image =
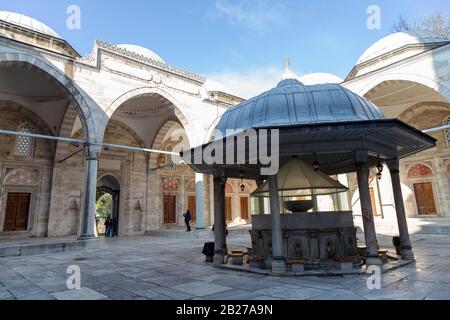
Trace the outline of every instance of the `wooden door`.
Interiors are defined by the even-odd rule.
[[[168,224],[172,223],[176,223],[176,196],[169,195],[165,195],[164,198],[164,223]]]
[[[232,201],[231,197],[226,197],[225,209],[225,213],[226,221],[228,222],[232,221]]]
[[[241,219],[247,220],[249,219],[248,202],[248,198],[246,197],[241,197],[240,199],[241,215]]]
[[[5,216],[4,231],[26,231],[28,227],[28,223],[29,213],[30,206],[31,194],[15,193],[9,193],[7,199],[6,212]]]
[[[417,183],[419,184],[414,184],[414,188],[417,205],[419,215],[433,214],[437,214],[432,184],[430,183]]]
[[[188,199],[188,208],[191,213],[193,221],[196,221],[196,197],[194,196],[189,196]]]
[[[372,206],[373,214],[374,216],[378,215],[376,203],[376,199],[375,195],[374,188],[369,188],[370,193],[371,205]]]

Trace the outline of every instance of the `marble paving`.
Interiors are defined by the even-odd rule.
[[[426,235],[418,234],[412,236],[417,262],[382,274],[381,289],[370,290],[367,286],[368,275],[348,275],[344,276],[288,278],[245,273],[215,268],[205,262],[201,252],[205,240],[153,237],[124,238],[105,240],[99,240],[99,247],[78,252],[57,253],[28,256],[0,258],[0,300],[95,300],[102,299],[125,300],[149,299],[154,300],[296,300],[310,299],[315,300],[420,299],[450,300],[450,235]],[[68,290],[66,283],[69,276],[67,268],[74,265],[79,267],[81,272],[81,290]],[[228,239],[229,249],[249,246],[249,236],[239,235]],[[391,237],[379,235],[381,245],[390,246]]]

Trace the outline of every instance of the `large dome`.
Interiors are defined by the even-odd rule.
[[[397,32],[385,37],[378,41],[366,50],[358,60],[357,65],[396,50],[408,45],[423,44],[441,43],[450,42],[450,39],[443,37],[428,31],[416,31],[412,32]]]
[[[53,37],[61,39],[61,36],[52,29],[45,24],[35,19],[22,14],[5,11],[0,11],[0,19],[8,23],[12,24],[43,34]]]
[[[228,135],[228,130],[244,131],[251,128],[266,128],[295,125],[303,125],[336,122],[373,120],[384,119],[384,116],[378,108],[368,100],[337,84],[328,84],[305,86],[299,80],[288,79],[280,82],[277,87],[227,110],[222,117],[217,127],[223,135]]]
[[[141,55],[152,60],[158,61],[159,62],[165,64],[165,61],[158,55],[152,51],[146,48],[140,46],[128,44],[119,44],[121,45],[117,45],[117,47],[133,52],[139,55]]]

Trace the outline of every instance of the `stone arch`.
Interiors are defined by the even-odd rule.
[[[428,165],[424,163],[416,163],[408,168],[407,175],[408,179],[420,178],[425,177],[432,177],[434,173],[433,172],[432,168]]]
[[[425,86],[433,90],[444,97],[450,103],[450,89],[440,82],[425,76],[416,74],[404,73],[394,73],[386,73],[381,75],[374,80],[370,82],[362,88],[357,92],[359,95],[364,96],[371,90],[384,82],[389,81],[405,81],[414,82]]]
[[[225,186],[225,191],[227,194],[234,193],[234,189],[233,185],[229,182],[227,182]]]
[[[196,193],[196,184],[195,179],[193,179],[189,180],[186,184],[185,191],[188,193]]]
[[[61,71],[42,58],[34,55],[23,53],[8,52],[10,53],[0,53],[0,65],[26,67],[31,71],[39,73],[51,81],[55,81],[55,83],[67,93],[71,101],[78,107],[77,111],[83,126],[85,138],[89,140],[94,139],[96,131],[96,127],[91,110],[86,100],[88,97],[80,91],[69,77],[68,77]]]
[[[439,110],[446,111],[450,112],[450,104],[448,103],[429,101],[424,101],[426,102],[421,102],[409,108],[401,113],[398,117],[401,120],[407,122],[411,121],[411,120],[422,112],[423,112],[425,108],[429,108],[430,106]]]
[[[147,94],[155,94],[159,95],[169,101],[174,106],[175,110],[175,114],[181,123],[184,128],[187,128],[189,123],[184,106],[180,103],[171,95],[165,91],[157,87],[142,87],[140,88],[133,89],[123,94],[119,97],[106,109],[104,114],[104,118],[102,122],[104,128],[101,132],[103,133],[109,118],[111,118],[115,111],[123,104],[127,101],[135,97]]]
[[[218,116],[212,123],[208,129],[204,140],[203,142],[206,143],[210,142],[213,137],[215,133],[215,130],[220,121],[220,120],[222,116]]]
[[[1,114],[10,110],[16,112],[20,114],[24,117],[23,121],[29,121],[35,126],[36,133],[41,134],[52,136],[53,134],[51,130],[48,126],[46,122],[41,119],[41,117],[29,109],[16,102],[8,100],[0,100],[0,114]],[[45,140],[45,141],[49,148],[49,150],[52,154],[55,153],[56,147],[56,141]],[[14,129],[17,131],[18,128]],[[14,144],[15,147],[15,141]]]
[[[98,177],[97,181],[99,182],[104,180],[110,177],[113,179],[115,185],[113,189],[123,190],[122,189],[122,182],[120,176],[119,178],[116,174],[110,173],[105,173]]]
[[[3,185],[6,186],[37,186],[38,184],[38,180],[39,180],[34,170],[27,168],[19,168],[13,170],[6,175],[3,181]]]
[[[158,131],[157,135],[155,137],[152,145],[152,149],[156,150],[160,150],[163,143],[164,143],[164,139],[169,131],[173,128],[174,125],[179,124],[184,127],[182,124],[174,119],[172,119],[165,122]],[[157,166],[159,154],[153,153],[151,153],[150,158],[150,167],[152,168],[156,168]],[[188,141],[189,146],[190,144],[189,137],[186,134]]]

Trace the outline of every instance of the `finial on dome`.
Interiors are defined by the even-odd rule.
[[[289,58],[285,58],[284,61],[284,73],[282,77],[282,80],[293,79],[298,79],[298,76],[292,71],[290,63],[290,59]]]

